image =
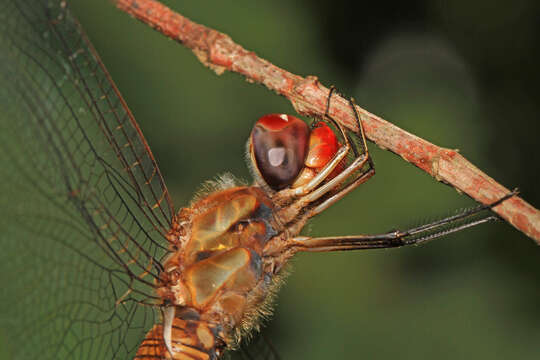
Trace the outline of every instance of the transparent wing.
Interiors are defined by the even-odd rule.
[[[173,217],[173,208],[159,169],[139,128],[96,53],[63,1],[36,0],[32,1],[0,0],[0,254],[2,293],[0,300],[0,347],[5,348],[10,359],[126,359],[132,357],[147,330],[159,319],[159,313],[152,304],[155,300],[153,287],[167,249],[166,233]]]

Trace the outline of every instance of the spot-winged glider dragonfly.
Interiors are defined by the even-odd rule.
[[[289,254],[278,245],[264,249],[230,239],[192,251],[190,279],[175,283],[179,291],[171,295],[171,275],[179,265],[172,254],[182,246],[184,215],[178,215],[153,156],[138,126],[87,38],[63,1],[48,1],[29,3],[4,1],[2,20],[2,82],[10,85],[2,89],[2,115],[13,120],[5,130],[2,157],[4,179],[11,184],[13,191],[3,193],[2,205],[12,207],[12,215],[3,219],[4,236],[18,241],[7,241],[4,262],[17,278],[5,300],[18,304],[9,315],[3,315],[3,324],[12,324],[12,332],[3,325],[2,336],[7,339],[8,354],[17,354],[17,358],[117,358],[144,357],[145,345],[153,356],[192,356],[196,359],[217,356],[228,346],[234,347],[236,328],[245,314],[239,300],[207,288],[207,298],[196,298],[205,286],[197,283],[197,266],[205,265],[207,274],[220,257],[226,261],[235,261],[254,278],[231,281],[230,273],[204,283],[246,296],[262,280],[270,289],[279,282],[266,278],[279,274],[283,265],[264,261],[279,254],[286,258],[299,249],[332,250],[400,246],[403,240],[422,240],[424,235],[391,233],[360,239],[326,238],[315,240],[299,236],[285,247],[297,248]],[[263,133],[275,131],[281,120],[294,125],[307,143],[317,141],[321,129],[331,129],[324,123],[315,121],[310,129],[301,121],[281,114],[260,119],[250,139],[254,173],[258,180],[256,194],[242,192],[239,201],[217,201],[216,211],[228,213],[248,212],[226,223],[226,230],[262,232],[261,247],[285,229],[296,235],[306,220],[332,203],[324,203],[356,181],[362,182],[373,174],[361,134],[350,134],[328,119],[334,136],[339,137],[327,160],[304,178],[304,184],[294,181],[305,167],[296,163],[292,177],[271,176],[255,148],[262,147],[270,165],[283,158],[284,153],[265,146],[275,138]],[[185,312],[184,308],[203,308],[219,297],[222,314],[228,300],[236,310],[227,310],[229,325],[222,328],[209,326],[203,311]],[[289,208],[293,198],[325,185],[328,191],[301,206]],[[267,217],[274,204],[295,213],[282,213],[275,225]],[[350,173],[349,184],[334,180],[357,159],[363,160]],[[353,156],[325,168],[346,144]],[[207,186],[230,192],[232,178],[226,177]],[[299,156],[294,141],[284,140],[294,144],[284,148],[304,160],[309,154]],[[282,191],[279,199],[268,196],[288,188],[303,191],[295,194]],[[266,342],[262,346],[268,359],[277,357]],[[206,217],[186,221],[197,226],[208,221]],[[24,145],[21,152],[7,146],[11,142]],[[182,336],[174,333],[175,327],[186,330]],[[300,224],[291,224],[300,215],[305,215]],[[243,356],[260,358],[247,350]],[[230,209],[223,207],[228,203],[236,204]],[[257,327],[248,321],[247,328]],[[194,202],[194,210],[202,203]]]

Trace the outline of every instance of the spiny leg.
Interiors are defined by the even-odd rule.
[[[345,180],[356,172],[363,168],[367,162],[368,168],[356,175],[354,179],[347,185],[315,207],[309,210],[297,221],[295,225],[300,228],[306,223],[307,219],[321,212],[342,198],[351,191],[366,181],[375,174],[374,165],[369,155],[366,138],[364,132],[355,104],[354,99],[350,98],[349,102],[356,120],[358,129],[358,135],[361,140],[362,154],[356,157],[352,163],[338,175],[326,183],[296,201],[281,211],[281,218],[287,222],[293,220],[300,212],[304,208],[314,201],[316,201],[329,192],[339,187]],[[328,114],[328,107],[330,103],[328,99],[326,115],[325,116],[335,122]],[[330,96],[335,88],[331,87]]]
[[[339,130],[345,143],[344,145],[340,146],[338,150],[331,160],[320,170],[318,174],[313,177],[310,181],[303,185],[294,188],[284,189],[277,194],[275,199],[279,204],[284,199],[288,199],[306,195],[322,183],[343,160],[349,152],[351,148],[351,143],[343,126],[332,118],[329,114],[330,105],[330,101],[333,94],[336,91],[334,86],[331,86],[327,99],[326,108],[324,116],[326,118]],[[355,154],[357,150],[353,147]]]
[[[362,157],[357,158],[344,170],[335,177],[330,180],[310,193],[301,198],[297,202],[298,206],[302,207],[310,203],[319,199],[330,191],[336,188],[344,181],[350,176],[363,167],[368,161],[368,157],[364,155],[360,156]]]
[[[360,135],[362,151],[358,151],[356,144],[347,133],[344,129],[342,125],[335,120],[329,113],[330,105],[330,98],[333,93],[338,91],[336,89],[333,85],[330,88],[329,96],[327,99],[327,103],[324,118],[329,120],[335,127],[339,129],[345,142],[351,145],[351,149],[353,150],[354,156],[356,158],[360,156],[360,154],[367,154],[367,144],[364,133],[355,105],[354,98],[349,98],[349,103],[353,111],[357,123],[358,131]]]
[[[487,222],[500,219],[496,214],[489,213],[488,216],[478,219],[473,218],[483,211],[491,209],[506,200],[518,194],[517,189],[490,204],[480,206],[453,216],[448,217],[441,220],[403,231],[398,230],[383,234],[373,235],[344,236],[315,238],[305,237],[297,237],[292,239],[290,247],[296,251],[322,252],[373,249],[389,248],[420,244],[427,241],[477,225]]]
[[[342,125],[330,116],[329,112],[330,112],[331,101],[332,95],[336,92],[337,92],[336,88],[332,85],[330,88],[328,97],[327,98],[326,106],[325,111],[323,118],[329,120],[340,132],[342,136],[344,142],[348,145],[352,143],[347,135],[346,131]]]
[[[338,192],[325,199],[322,203],[319,204],[309,211],[309,217],[312,217],[320,213],[325,210],[333,204],[341,199],[349,193],[360,185],[364,183],[368,180],[375,175],[374,169],[368,169],[360,174],[359,176],[345,187]]]
[[[374,165],[368,151],[367,143],[362,125],[359,118],[353,98],[349,98],[349,102],[353,110],[359,131],[361,140],[361,145],[363,153],[367,159],[368,164],[368,168],[359,174],[357,176],[352,182],[335,194],[326,199],[321,203],[307,213],[307,218],[314,216],[320,213],[342,198],[357,187],[365,182],[370,178],[375,175]],[[363,161],[359,167],[360,168],[364,167],[365,161]]]
[[[367,141],[363,127],[358,113],[356,108],[356,104],[354,98],[350,97],[352,98],[349,98],[349,104],[350,104],[354,114],[356,122],[357,122],[358,132],[360,133],[361,143],[363,153],[368,155],[368,159],[370,169],[374,169],[374,165],[372,160],[369,154],[367,143]]]
[[[364,183],[372,177],[375,173],[374,169],[368,169],[359,176],[345,187],[335,194],[331,195],[322,202],[313,207],[309,208],[306,212],[301,215],[297,221],[296,221],[288,227],[288,231],[293,234],[298,234],[310,218],[319,214],[341,199],[345,196],[350,192],[360,185]]]
[[[366,137],[357,111],[355,103],[353,98],[349,98],[349,103],[353,111],[357,124],[359,136],[361,140],[362,155],[358,156],[352,164],[336,177],[313,192],[307,195],[306,200],[307,201],[311,202],[316,200],[333,188],[339,186],[339,184],[356,171],[364,167],[367,161],[368,168],[357,175],[355,179],[348,185],[330,198],[324,201],[321,205],[326,204],[326,206],[317,206],[318,211],[311,216],[319,213],[331,205],[375,174],[374,165],[368,150]]]

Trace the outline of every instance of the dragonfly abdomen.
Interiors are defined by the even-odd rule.
[[[149,360],[170,360],[213,360],[218,359],[224,346],[217,336],[217,329],[204,321],[193,319],[183,319],[181,309],[177,315],[175,308],[170,308],[172,317],[169,320],[165,314],[164,324],[157,324],[149,331],[141,344],[134,359]],[[163,312],[167,313],[168,309]]]

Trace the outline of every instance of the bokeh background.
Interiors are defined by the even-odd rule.
[[[503,1],[413,1],[392,3],[332,1],[168,1],[163,2],[195,21],[227,33],[240,44],[277,65],[301,75],[317,75],[325,85],[335,84],[342,93],[355,97],[360,106],[437,145],[459,149],[463,155],[509,189],[518,186],[526,200],[540,207],[539,123],[540,43],[539,3],[533,0]],[[279,295],[274,317],[265,331],[284,359],[510,359],[537,359],[540,355],[540,247],[505,223],[488,224],[412,249],[300,255],[293,262],[292,273]],[[244,144],[254,121],[263,114],[276,112],[295,113],[287,101],[260,86],[249,84],[238,75],[227,73],[220,77],[202,66],[189,51],[115,9],[108,1],[75,0],[72,6],[134,113],[156,157],[177,207],[185,205],[202,182],[226,171],[245,179],[250,178],[244,160]],[[381,232],[417,225],[475,204],[394,155],[369,144],[378,175],[311,223],[309,233],[314,236]]]

